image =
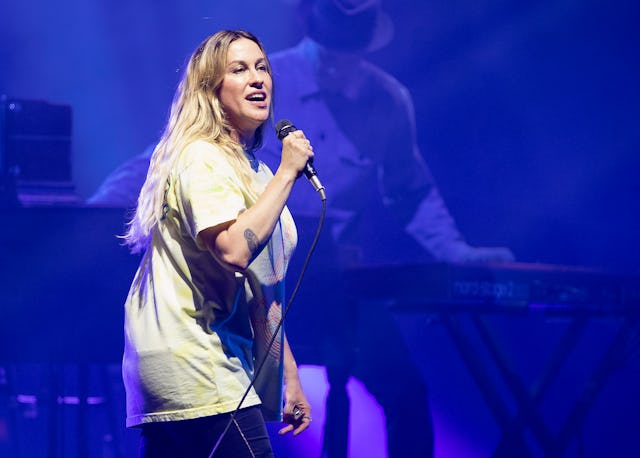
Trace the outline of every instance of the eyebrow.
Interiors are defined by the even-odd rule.
[[[229,66],[230,66],[234,64],[246,64],[246,61],[244,60],[233,60],[226,65]],[[260,57],[255,61],[256,65],[258,63],[266,63],[266,58],[264,57]]]

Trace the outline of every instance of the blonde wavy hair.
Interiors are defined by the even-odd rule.
[[[219,91],[224,78],[227,54],[230,45],[238,39],[245,38],[255,42],[266,57],[266,53],[260,41],[251,33],[240,30],[222,30],[204,40],[191,56],[183,76],[177,88],[171,107],[168,121],[162,136],[152,154],[146,178],[139,195],[135,212],[129,223],[123,239],[133,253],[145,250],[150,241],[153,228],[162,218],[167,183],[170,172],[178,156],[187,145],[197,140],[203,140],[217,145],[227,156],[229,161],[252,196],[257,197],[252,178],[253,171],[242,146],[230,136],[233,130],[226,117],[219,99]],[[264,123],[257,129],[250,149],[257,149],[262,145]],[[267,59],[268,71],[271,75],[271,69]]]

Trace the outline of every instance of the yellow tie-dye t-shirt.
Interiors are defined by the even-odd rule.
[[[219,148],[207,142],[198,141],[189,145],[178,158],[167,183],[164,218],[154,229],[150,246],[144,255],[125,304],[125,349],[123,361],[123,375],[127,396],[127,426],[135,426],[147,422],[189,419],[233,411],[252,380],[255,364],[265,355],[265,343],[271,336],[285,300],[284,279],[288,262],[295,248],[297,234],[289,211],[285,208],[270,240],[244,273],[233,272],[218,264],[197,236],[202,230],[234,219],[255,203]],[[243,402],[242,407],[263,403],[266,418],[274,420],[280,417],[282,385],[282,337],[280,333],[256,384]],[[255,174],[255,188],[261,191],[273,175],[261,162]]]

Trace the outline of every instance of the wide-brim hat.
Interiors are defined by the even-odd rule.
[[[389,43],[393,36],[393,23],[391,19],[382,9],[380,0],[316,0],[311,7],[307,19],[307,32],[310,37],[327,48],[348,51],[374,51],[383,47]]]

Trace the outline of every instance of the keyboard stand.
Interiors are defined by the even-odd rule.
[[[501,439],[492,456],[496,458],[517,456],[522,457],[536,456],[525,438],[525,432],[529,429],[545,457],[564,457],[572,440],[579,437],[589,410],[609,378],[617,369],[632,333],[637,330],[638,320],[633,317],[620,317],[622,322],[590,377],[585,383],[564,423],[556,434],[551,431],[539,412],[539,407],[546,394],[583,334],[590,317],[582,313],[574,318],[558,344],[553,350],[545,368],[534,383],[529,388],[516,372],[498,343],[482,313],[457,311],[453,313],[440,311],[439,316],[453,341],[467,369],[478,386],[502,433]],[[460,327],[460,313],[467,314],[509,391],[515,400],[517,407],[516,413],[512,415],[504,398],[496,386],[476,349]]]

